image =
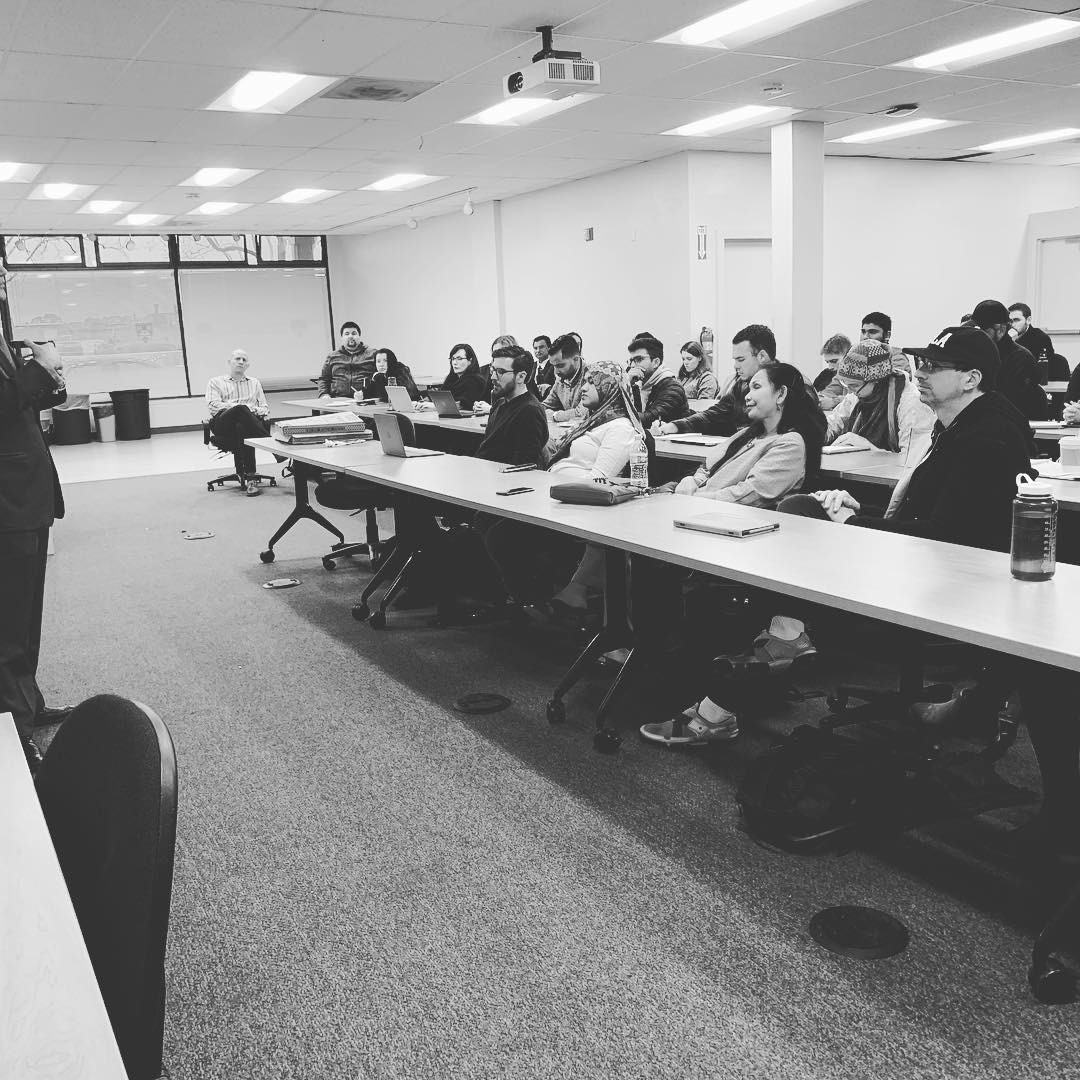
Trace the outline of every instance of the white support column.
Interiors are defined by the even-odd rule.
[[[817,374],[822,335],[823,275],[823,197],[824,151],[823,124],[819,122],[793,121],[771,128],[772,220],[772,265],[774,324],[779,358],[798,366],[805,376]]]

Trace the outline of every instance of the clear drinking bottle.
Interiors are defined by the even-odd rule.
[[[1018,474],[1017,479],[1017,494],[1012,506],[1011,572],[1014,577],[1027,581],[1042,581],[1051,579],[1056,570],[1056,538],[1058,507],[1049,484],[1040,480],[1033,481],[1027,474]]]
[[[630,485],[644,491],[648,486],[648,453],[645,441],[641,439],[637,448],[630,456]]]

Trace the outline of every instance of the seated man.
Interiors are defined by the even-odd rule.
[[[737,332],[732,340],[732,357],[735,367],[735,375],[718,401],[707,410],[671,421],[657,421],[650,426],[653,436],[687,432],[696,432],[713,435],[729,436],[748,424],[746,398],[750,381],[760,368],[775,362],[776,344],[774,335],[768,327],[760,324],[752,324]]]
[[[862,319],[860,329],[860,343],[873,342],[888,348],[895,370],[911,378],[913,374],[910,358],[900,349],[891,345],[892,320],[890,316],[882,312],[873,311],[867,314]],[[833,408],[843,395],[843,391],[835,377],[820,393],[822,408],[827,411]]]
[[[574,335],[564,334],[555,339],[548,354],[555,376],[555,381],[543,399],[543,406],[550,411],[553,420],[558,422],[577,421],[587,416],[588,411],[581,403],[582,391],[586,366],[580,354],[580,347]]]
[[[1028,420],[1041,420],[1049,417],[1049,406],[1045,390],[1040,385],[1038,367],[1035,359],[1027,349],[1015,342],[1009,334],[1010,324],[1008,311],[1000,301],[986,299],[977,305],[972,314],[975,323],[996,344],[1000,358],[1000,372],[997,382],[997,390],[1012,402]]]
[[[494,350],[491,368],[491,392],[492,406],[484,437],[475,453],[476,457],[511,465],[539,464],[549,437],[548,412],[530,391],[528,382],[533,366],[529,353],[521,347],[507,347]]]
[[[925,454],[936,419],[934,413],[922,400],[914,384],[904,375],[895,370],[888,349],[872,341],[864,341],[853,347],[838,365],[837,379],[847,393],[827,416],[826,444],[864,449],[881,449],[908,456],[914,445],[918,461]]]
[[[1069,376],[1068,366],[1064,359],[1056,356],[1051,338],[1045,331],[1035,326],[1031,320],[1031,308],[1025,302],[1015,302],[1008,310],[1011,327],[1010,333],[1018,344],[1028,350],[1039,364],[1046,363],[1046,376],[1048,380],[1059,381],[1067,380]]]
[[[834,380],[839,362],[851,349],[851,340],[844,334],[834,334],[822,345],[821,354],[823,366],[822,370],[815,378],[813,382],[813,389],[819,393],[819,401],[826,412],[835,406],[842,395],[838,395],[826,403],[823,392],[827,389]]]
[[[691,415],[685,390],[676,375],[663,365],[664,350],[661,341],[648,334],[640,334],[631,341],[628,347],[629,356],[628,367],[630,383],[639,385],[641,397],[641,423],[647,429],[655,423],[675,422]]]
[[[320,398],[352,398],[356,391],[365,391],[366,381],[376,372],[375,349],[367,348],[361,339],[361,330],[358,324],[352,321],[345,321],[340,328],[341,346],[328,355],[323,365],[319,379],[318,392]]]
[[[269,409],[259,380],[246,374],[250,362],[244,349],[235,349],[231,355],[228,375],[211,377],[206,388],[206,400],[211,419],[210,428],[214,444],[221,449],[236,454],[239,478],[245,481],[245,489],[248,496],[260,494],[259,481],[253,477],[256,472],[255,450],[243,444],[246,438],[264,437],[269,434]]]
[[[545,334],[535,336],[532,344],[533,352],[536,363],[533,376],[540,399],[544,398],[555,383],[555,374],[553,365],[550,355],[552,344],[550,337]]]

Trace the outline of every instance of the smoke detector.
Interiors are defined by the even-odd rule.
[[[900,117],[907,116],[919,110],[919,103],[902,103],[890,107],[884,111],[884,115],[892,117]]]
[[[777,82],[768,84],[762,87],[762,93],[769,97],[775,97],[781,95],[786,91],[782,83]]]

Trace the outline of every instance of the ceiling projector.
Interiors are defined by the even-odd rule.
[[[582,58],[582,53],[556,50],[552,46],[552,26],[537,27],[542,36],[542,49],[532,57],[532,63],[506,76],[503,83],[504,97],[511,98],[520,95],[536,96],[557,99],[566,97],[600,85],[600,66],[598,62]]]

